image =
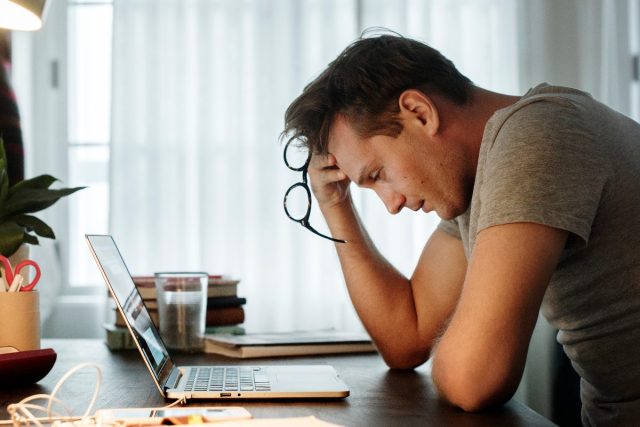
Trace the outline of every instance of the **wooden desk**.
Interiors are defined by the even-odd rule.
[[[176,355],[177,364],[332,364],[351,389],[351,394],[347,399],[328,401],[214,401],[189,403],[193,405],[234,405],[246,407],[256,418],[305,416],[314,415],[322,420],[350,426],[553,426],[551,422],[514,399],[502,408],[481,414],[468,414],[447,405],[438,399],[427,368],[423,366],[414,371],[390,371],[377,354],[287,358],[254,361],[232,359],[211,355]],[[102,408],[163,406],[169,403],[161,398],[137,351],[111,352],[101,340],[43,340],[42,348],[52,347],[59,355],[53,370],[39,384],[18,389],[0,390],[0,419],[8,419],[6,406],[32,394],[50,392],[66,371],[80,363],[93,362],[102,366],[103,380],[96,408]],[[95,381],[94,370],[83,370],[72,378],[60,396],[67,403],[73,403],[76,415],[84,412],[93,392]]]

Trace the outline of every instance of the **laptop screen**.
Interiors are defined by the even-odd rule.
[[[120,253],[112,237],[107,235],[86,235],[87,239],[98,263],[117,303],[121,308],[142,353],[156,378],[156,382],[160,382],[160,374],[166,362],[170,361],[170,357],[157,329],[153,323]]]

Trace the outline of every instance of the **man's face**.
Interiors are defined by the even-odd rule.
[[[435,211],[442,219],[451,219],[465,212],[468,205],[471,187],[465,178],[467,173],[466,162],[454,147],[441,139],[429,136],[418,126],[405,122],[403,132],[397,137],[378,135],[368,138],[361,138],[343,116],[337,116],[331,129],[329,140],[329,152],[335,156],[339,168],[358,186],[374,190],[383,202],[390,213],[395,214],[405,207],[415,211],[421,210],[425,212]]]

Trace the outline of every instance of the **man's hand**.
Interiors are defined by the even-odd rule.
[[[348,244],[335,244],[349,293],[357,313],[377,346],[382,356],[390,367],[403,369],[416,367],[426,361],[436,338],[451,315],[459,297],[467,266],[462,241],[437,230],[426,245],[411,280],[400,273],[378,252],[361,222],[351,201],[349,189],[350,179],[339,168],[333,154],[327,156],[313,155],[308,170],[313,191],[332,234],[347,240]]]
[[[313,154],[308,170],[311,182],[311,187],[316,198],[321,208],[330,208],[349,201],[349,187],[350,181],[346,174],[338,168],[335,157],[330,153],[325,156]]]

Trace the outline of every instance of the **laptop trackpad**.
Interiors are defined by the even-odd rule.
[[[301,390],[334,390],[343,388],[341,384],[332,372],[323,371],[308,371],[290,372],[280,371],[275,374],[278,389],[286,389],[294,391]]]

